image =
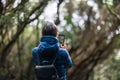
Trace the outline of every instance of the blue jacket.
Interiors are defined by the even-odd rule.
[[[59,77],[63,78],[62,79],[62,80],[66,80],[66,67],[71,67],[72,65],[72,61],[70,56],[67,50],[63,48],[59,48],[59,44],[60,46],[58,39],[53,36],[43,36],[41,39],[39,44],[37,48],[36,46],[32,51],[33,59],[36,65],[38,64],[37,50],[39,55],[40,53],[40,60],[39,60],[41,63],[41,60],[46,59],[47,59],[52,63],[56,56],[55,64],[54,62],[54,64],[57,70]]]

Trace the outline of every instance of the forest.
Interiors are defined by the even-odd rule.
[[[37,46],[40,40],[41,36],[41,29],[45,22],[48,21],[54,22],[57,26],[59,30],[59,33],[65,34],[66,38],[67,48],[69,52],[73,62],[73,64],[72,68],[68,69],[67,70],[67,80],[120,80],[120,24],[120,0],[0,0],[0,80],[35,80],[34,64],[32,54],[32,49]]]

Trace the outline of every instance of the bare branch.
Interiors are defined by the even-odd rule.
[[[29,23],[33,21],[39,17],[39,16],[43,11],[49,0],[45,1],[44,1],[39,4],[36,8],[32,10],[28,16],[29,19],[27,23]],[[33,14],[35,14],[36,13],[36,14],[36,16],[32,19],[30,19],[30,16]],[[38,12],[37,14],[36,11],[37,12]]]
[[[59,0],[59,3],[57,5],[57,18],[55,22],[56,26],[57,25],[60,23],[59,14],[59,10],[60,6],[64,0]]]
[[[116,14],[109,6],[106,2],[105,4],[110,13],[120,21],[120,15]]]

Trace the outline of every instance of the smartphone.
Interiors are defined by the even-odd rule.
[[[61,45],[64,46],[65,36],[64,34],[59,34],[58,38]]]

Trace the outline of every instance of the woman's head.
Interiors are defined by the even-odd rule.
[[[42,31],[42,36],[51,35],[51,36],[55,36],[56,37],[58,33],[58,30],[55,24],[51,22],[45,22],[47,23],[43,26]]]

